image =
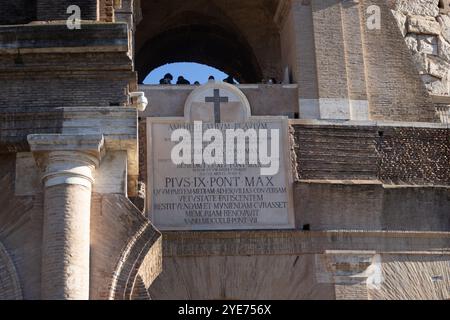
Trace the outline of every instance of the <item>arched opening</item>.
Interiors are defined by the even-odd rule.
[[[139,83],[143,83],[148,74],[157,67],[170,63],[184,62],[188,61],[207,65],[218,69],[231,76],[241,83],[258,83],[264,78],[277,78],[281,74],[280,49],[280,40],[278,31],[273,19],[273,0],[257,1],[251,0],[244,3],[235,1],[190,0],[192,1],[168,0],[166,1],[149,1],[141,2],[142,20],[136,31],[136,55],[135,60]]]
[[[143,78],[153,69],[163,64],[176,62],[191,61],[212,66],[219,69],[223,70],[241,82],[256,82],[262,79],[262,73],[258,64],[250,49],[243,44],[235,40],[234,35],[218,27],[213,31],[211,27],[198,25],[192,25],[167,31],[152,39],[145,46],[139,53],[136,60],[136,66],[139,73],[139,81],[142,82]]]
[[[207,83],[210,76],[213,76],[217,80],[224,80],[230,76],[223,71],[210,66],[202,64],[190,62],[182,62],[180,63],[171,63],[160,66],[151,71],[144,80],[142,84],[153,85],[160,84],[166,74],[169,74],[173,76],[172,84],[177,84],[180,75],[192,85],[199,84],[203,84]],[[237,83],[236,79],[233,80]]]

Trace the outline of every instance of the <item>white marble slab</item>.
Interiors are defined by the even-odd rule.
[[[280,162],[280,169],[275,176],[262,176],[258,166],[242,165],[203,165],[197,166],[175,165],[171,159],[171,150],[177,144],[170,141],[173,130],[180,128],[193,129],[192,123],[186,121],[182,118],[147,118],[148,150],[148,198],[149,217],[158,229],[163,230],[248,230],[271,229],[290,229],[295,228],[293,206],[292,185],[293,181],[291,169],[287,117],[251,117],[248,122],[240,124],[232,124],[232,127],[243,128],[253,127],[279,130]],[[230,124],[220,123],[218,124],[204,124],[205,128],[215,128],[223,131],[230,128]]]

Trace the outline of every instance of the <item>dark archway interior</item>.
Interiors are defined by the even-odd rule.
[[[141,49],[136,58],[136,67],[139,72],[139,83],[143,81],[149,72],[158,67],[167,63],[182,62],[195,62],[205,64],[219,69],[232,76],[240,82],[257,82],[263,78],[262,73],[257,61],[251,50],[248,46],[237,39],[236,35],[217,26],[197,25],[189,25],[175,28],[164,32],[153,38]]]
[[[136,47],[135,66],[138,73],[138,80],[140,84],[151,71],[167,63],[186,62],[196,62],[214,67],[232,76],[241,83],[256,83],[261,81],[265,76],[261,61],[269,52],[257,56],[259,48],[252,47],[252,35],[243,32],[250,24],[261,23],[260,30],[252,26],[251,30],[255,29],[254,42],[259,43],[260,34],[267,34],[269,29],[272,40],[268,40],[267,47],[272,43],[277,42],[272,39],[278,34],[275,27],[262,20],[272,21],[272,13],[262,3],[267,3],[250,0],[252,6],[256,7],[254,20],[249,20],[242,14],[242,10],[228,9],[226,1],[202,0],[191,0],[187,1],[173,0],[168,0],[163,3],[159,1],[141,1],[143,21],[138,25],[136,32]]]

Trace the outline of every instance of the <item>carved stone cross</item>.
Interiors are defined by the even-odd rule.
[[[220,90],[218,89],[214,89],[214,96],[212,97],[207,97],[205,98],[205,102],[210,103],[214,103],[214,113],[215,123],[220,123],[221,121],[221,116],[220,109],[221,103],[228,103],[230,98],[226,97],[221,97],[220,94]]]

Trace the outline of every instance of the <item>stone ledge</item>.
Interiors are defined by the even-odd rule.
[[[383,185],[382,181],[376,180],[314,180],[316,179],[310,180],[302,180],[295,181],[295,184],[321,184],[342,185]]]
[[[303,180],[298,180],[293,183],[297,185],[302,184],[311,184],[334,185],[344,185],[348,186],[359,185],[374,185],[379,186],[385,189],[400,189],[411,188],[418,189],[422,188],[433,189],[450,189],[450,186],[446,185],[422,185],[404,184],[400,185],[396,184],[386,184],[379,180],[326,180],[328,179],[322,180],[307,180],[301,179]]]
[[[328,127],[334,128],[343,127],[357,127],[358,129],[371,128],[369,129],[380,128],[397,128],[419,128],[442,129],[448,129],[447,125],[439,123],[425,122],[412,122],[390,121],[342,121],[316,120],[298,119],[288,121],[291,126],[301,125],[305,126]]]
[[[450,254],[450,232],[412,232],[390,231],[334,231],[314,232],[292,231],[277,231],[213,232],[163,232],[163,251],[165,257],[224,256],[269,255],[283,255],[320,254],[330,250],[373,251],[379,253],[404,252],[421,251],[439,254]]]
[[[129,107],[104,107],[94,106],[92,107],[72,107],[50,108],[4,108],[0,114],[0,153],[9,153],[26,152],[30,150],[26,137],[31,134],[89,135],[103,135],[107,151],[127,151],[128,159],[127,164],[129,195],[134,196],[137,192],[137,183],[139,168],[137,133],[137,110]]]
[[[0,26],[0,54],[17,54],[19,48],[22,54],[31,53],[58,52],[86,52],[90,51],[95,52],[128,52],[128,28],[126,23],[96,23],[82,24],[80,30],[69,30],[65,24],[38,24],[11,26]]]
[[[40,152],[63,151],[87,151],[100,154],[104,144],[104,137],[101,135],[91,135],[87,134],[83,135],[75,135],[53,134],[34,134],[28,136],[28,141],[30,145],[32,152]]]

